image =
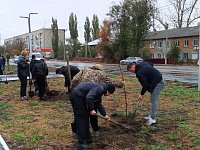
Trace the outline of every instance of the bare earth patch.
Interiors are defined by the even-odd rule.
[[[175,82],[166,82],[165,88],[161,95],[159,103],[159,113],[157,117],[157,124],[150,126],[146,126],[143,119],[144,116],[148,115],[150,106],[149,95],[147,92],[145,98],[140,105],[135,118],[128,116],[126,117],[124,94],[123,89],[117,89],[114,95],[103,98],[103,104],[110,115],[112,120],[124,125],[131,129],[129,130],[125,129],[118,125],[111,123],[113,122],[107,123],[102,119],[99,118],[100,131],[100,135],[97,139],[93,137],[93,145],[95,150],[126,150],[144,149],[147,150],[171,150],[200,149],[200,108],[200,94],[197,90],[197,88]],[[21,149],[26,150],[33,150],[37,149],[42,150],[71,150],[76,149],[76,140],[73,136],[71,130],[71,123],[73,120],[73,115],[71,105],[68,96],[64,91],[60,96],[58,96],[64,89],[64,78],[48,79],[50,91],[47,96],[48,101],[39,101],[36,96],[27,101],[20,101],[19,96],[19,82],[9,82],[9,84],[0,83],[0,133],[3,137],[11,150]],[[128,112],[133,112],[135,109],[139,92],[141,87],[136,78],[125,77],[125,80],[127,93],[128,107]],[[121,78],[118,76],[113,76],[113,78]]]

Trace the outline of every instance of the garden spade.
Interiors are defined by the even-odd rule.
[[[35,95],[34,90],[33,92],[31,88],[32,86],[32,78],[31,80],[29,75],[29,88],[30,86],[29,93],[29,97],[33,97]]]
[[[131,128],[125,125],[115,121],[111,120],[109,121],[123,128],[131,131]],[[98,117],[105,120],[105,118],[104,117],[97,114]]]

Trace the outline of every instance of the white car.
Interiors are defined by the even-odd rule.
[[[43,58],[43,57],[41,53],[37,52],[36,53],[32,53],[32,55],[35,55],[35,59],[38,60],[44,59]],[[33,59],[31,58],[33,57],[29,55],[29,60]]]
[[[18,63],[19,59],[19,56],[15,55],[13,59],[14,61],[14,63]]]
[[[125,65],[131,63],[140,63],[144,60],[142,58],[138,57],[129,57],[124,60],[122,60],[121,59],[120,64],[124,65],[123,64]]]

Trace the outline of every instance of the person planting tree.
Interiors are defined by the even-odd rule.
[[[89,130],[89,116],[92,115],[97,115],[97,112],[95,111],[95,107],[106,120],[110,120],[110,119],[101,103],[102,101],[102,96],[108,96],[114,93],[116,87],[112,84],[102,83],[84,82],[75,87],[70,94],[70,99],[73,109],[74,115],[75,129],[78,136],[78,141],[80,150],[81,149],[91,149],[92,147],[92,143]]]
[[[127,65],[127,69],[129,72],[133,72],[136,73],[136,77],[137,77],[139,81],[142,86],[142,89],[139,96],[139,100],[143,100],[145,92],[148,91],[151,93],[151,111],[149,116],[144,118],[146,120],[146,124],[149,125],[156,123],[156,117],[158,109],[158,99],[161,92],[164,86],[164,82],[162,76],[162,75],[158,70],[153,67],[153,64],[147,62],[143,62],[139,64],[131,63]]]

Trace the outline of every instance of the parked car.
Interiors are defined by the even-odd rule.
[[[144,60],[142,58],[138,57],[129,57],[124,60],[122,60],[121,59],[120,64],[124,65],[122,64],[126,65],[124,64],[135,63],[140,63]]]
[[[19,56],[15,55],[13,59],[14,61],[14,63],[18,63],[19,59]]]
[[[36,53],[32,53],[32,55],[35,55],[36,60],[40,60],[44,58],[43,57],[41,53],[37,52]],[[30,56],[29,54],[29,60],[33,59],[32,58],[31,54]]]

